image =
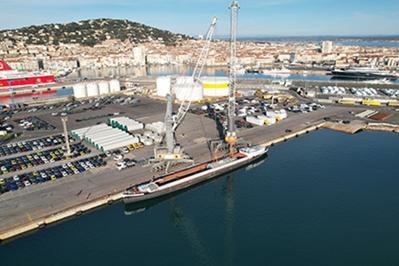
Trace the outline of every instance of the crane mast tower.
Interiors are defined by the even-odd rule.
[[[230,47],[229,80],[230,86],[229,90],[228,111],[228,129],[226,133],[225,140],[230,146],[230,154],[233,154],[235,149],[235,145],[237,142],[237,135],[235,125],[235,115],[236,93],[237,71],[237,35],[238,15],[239,5],[237,0],[233,0],[230,6],[231,15],[230,26]]]

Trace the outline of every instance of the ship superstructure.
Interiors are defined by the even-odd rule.
[[[11,89],[23,87],[36,86],[52,84],[56,83],[55,75],[38,72],[25,72],[14,70],[5,62],[2,60],[0,60],[0,89]]]
[[[352,68],[344,69],[336,69],[332,71],[331,70],[332,79],[355,80],[361,81],[370,80],[397,80],[398,78],[399,77],[388,72],[380,70],[376,68],[364,67],[350,67]]]

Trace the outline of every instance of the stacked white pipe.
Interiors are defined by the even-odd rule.
[[[351,91],[354,95],[364,97],[373,97],[378,96],[378,93],[376,89],[372,88],[352,88]]]
[[[128,145],[138,143],[139,139],[119,129],[110,127],[106,124],[102,124],[94,126],[79,129],[71,131],[71,135],[75,138],[79,140],[83,140],[90,144],[95,146],[99,150],[104,152],[113,150],[128,146]]]
[[[288,117],[286,110],[282,109],[280,110],[268,111],[267,110],[266,115],[252,116],[247,116],[246,119],[247,122],[256,125],[261,126],[268,125],[272,125]]]
[[[153,122],[155,123],[146,124],[145,128],[146,130],[154,132],[158,134],[158,135],[162,135],[165,134],[166,130],[165,124],[162,122]]]
[[[287,118],[288,116],[287,111],[283,109],[279,110],[276,110],[272,111],[268,110],[266,113],[267,118],[268,117],[274,118],[277,120],[275,121],[280,121]]]
[[[157,143],[157,144],[161,143],[163,139],[158,133],[150,131],[145,131],[142,137],[142,141],[144,145],[149,146],[147,145],[152,145],[153,143]]]
[[[399,98],[399,90],[393,89],[383,89],[383,92],[390,97],[395,98]]]
[[[327,87],[322,87],[321,90],[322,94],[337,95],[343,95],[347,94],[346,88],[342,87],[332,86],[325,86]]]
[[[140,122],[127,117],[120,117],[116,118],[111,118],[109,119],[109,123],[112,127],[117,128],[118,128],[124,131],[131,132],[139,130],[144,129],[144,124]]]

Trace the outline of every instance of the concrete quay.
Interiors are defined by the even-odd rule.
[[[148,167],[137,167],[115,174],[115,169],[108,165],[105,169],[96,169],[91,172],[42,185],[28,188],[14,193],[6,194],[0,197],[0,241],[6,241],[27,233],[47,226],[85,213],[91,210],[113,203],[122,199],[122,192],[129,187],[147,181],[155,176]],[[342,124],[338,127],[326,122],[323,118],[330,117],[350,120],[348,112],[353,110],[349,107],[335,106],[329,106],[326,108],[312,113],[302,114],[293,114],[283,121],[273,126],[239,130],[239,135],[253,144],[259,144],[265,146],[272,146],[277,144],[324,127],[347,132]],[[177,133],[177,138],[184,148],[198,163],[210,160],[211,156],[205,139],[217,138],[217,131],[214,121],[202,116],[190,115]],[[138,158],[148,158],[152,153],[151,149],[145,149],[134,155]],[[143,118],[149,114],[142,112]]]

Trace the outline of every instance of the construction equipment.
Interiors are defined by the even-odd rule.
[[[191,95],[195,83],[199,82],[200,77],[201,77],[204,66],[208,57],[209,52],[211,43],[215,32],[217,22],[217,18],[213,17],[211,24],[206,35],[205,44],[200,53],[199,57],[192,74],[192,79],[194,84],[190,84],[189,88],[186,92],[186,96]],[[175,122],[173,126],[173,130],[176,131],[177,128],[181,123],[188,111],[190,107],[192,102],[190,97],[184,97],[185,100],[180,105],[178,112],[175,118]]]
[[[180,106],[177,114],[173,117],[173,104],[174,100],[173,96],[169,94],[167,97],[167,108],[165,116],[165,124],[166,132],[163,141],[163,146],[154,147],[154,161],[153,170],[158,171],[166,169],[168,173],[169,168],[174,165],[180,163],[187,163],[194,162],[186,155],[181,147],[176,145],[175,140],[175,133],[177,129],[182,122],[187,113],[188,112],[192,102],[191,97],[185,97]],[[213,17],[212,21],[207,33],[204,47],[202,49],[192,75],[193,84],[189,84],[186,95],[191,95],[194,87],[200,78],[209,53],[210,45],[216,28],[217,18]]]
[[[154,152],[154,159],[156,163],[153,166],[153,171],[159,171],[164,170],[168,171],[170,167],[178,163],[189,163],[194,161],[189,158],[189,156],[185,154],[183,150],[180,146],[176,146],[175,139],[175,132],[173,128],[175,123],[173,117],[173,96],[169,94],[167,97],[167,108],[165,116],[165,125],[166,131],[164,139],[165,145],[163,146],[155,147]]]
[[[230,70],[229,79],[230,85],[229,89],[228,112],[228,131],[226,132],[225,141],[229,144],[230,148],[230,155],[233,155],[235,151],[235,145],[237,142],[237,135],[235,127],[236,88],[237,76],[237,69],[238,65],[237,58],[237,26],[239,5],[237,0],[233,0],[230,6],[231,13],[231,17],[230,24],[231,22],[230,37],[230,62],[229,66]]]

